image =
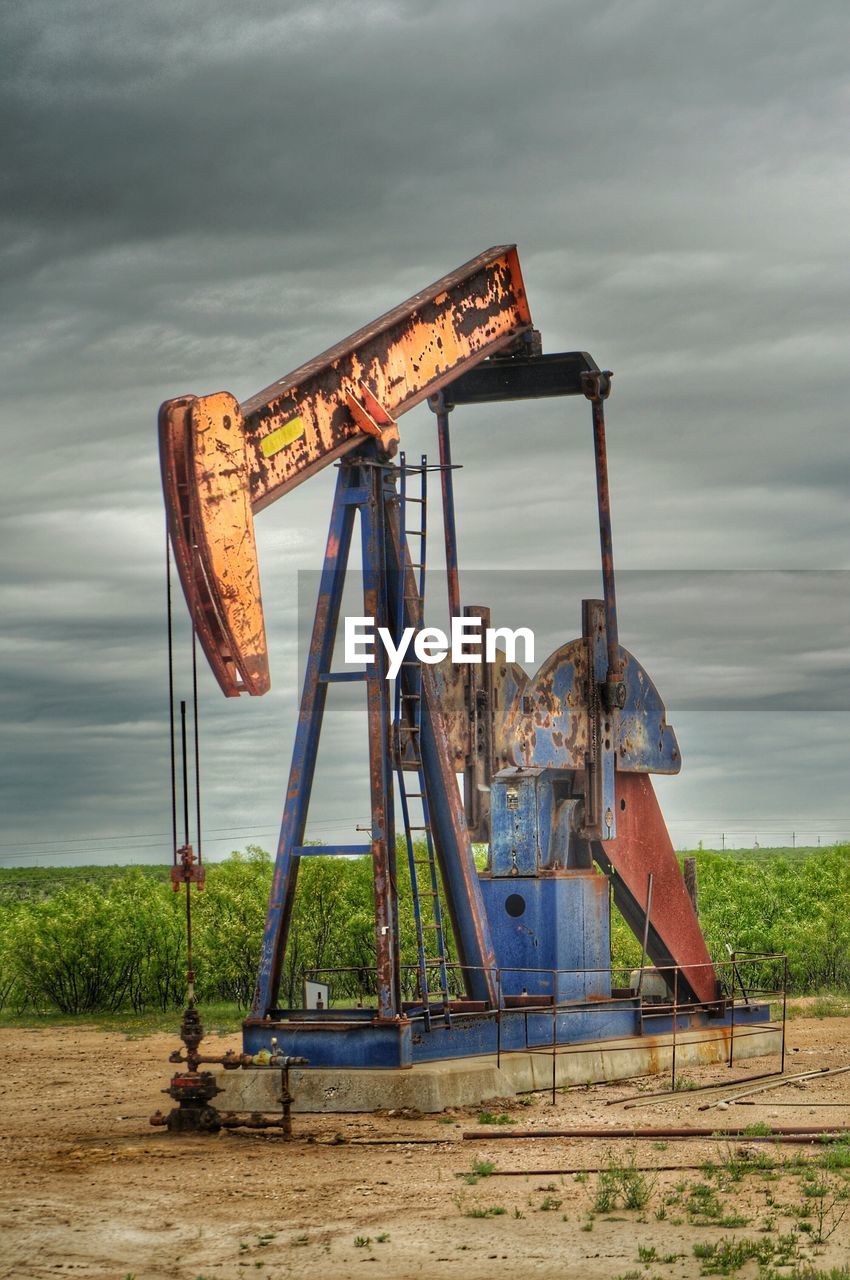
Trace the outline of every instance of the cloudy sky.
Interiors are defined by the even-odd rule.
[[[695,6],[672,1],[408,0],[232,4],[31,0],[4,8],[0,92],[3,441],[1,863],[169,857],[163,522],[155,438],[156,407],[170,395],[226,389],[244,398],[492,243],[518,242],[533,314],[548,351],[586,349],[616,374],[608,418],[616,559],[621,576],[621,638],[656,679],[683,748],[684,773],[659,785],[676,843],[830,840],[850,833],[850,671],[848,667],[848,315],[850,311],[848,140],[850,11],[843,0],[715,0]],[[458,412],[455,439],[461,556],[472,575],[464,596],[497,606],[497,622],[538,628],[540,655],[579,632],[581,594],[599,595],[588,407],[569,403]],[[225,701],[204,668],[199,681],[207,854],[275,839],[297,705],[298,605],[321,558],[333,476],[326,472],[258,518],[274,691],[265,699]],[[366,814],[360,709],[343,695],[327,727],[310,834],[348,836]],[[433,418],[423,407],[401,421],[405,448],[434,451]],[[186,627],[181,627],[177,686],[188,694]],[[443,590],[435,568],[430,589],[438,612]]]

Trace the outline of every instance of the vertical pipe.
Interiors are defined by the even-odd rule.
[[[728,1065],[731,1070],[733,1065],[734,1055],[735,1002],[735,981],[737,970],[735,962],[735,953],[731,952],[732,978],[732,993],[731,1004],[730,1027],[730,1037],[729,1060]]]
[[[189,846],[189,817],[188,772],[186,721],[186,702],[182,699],[180,705],[181,727],[182,761],[184,827],[184,845]],[[187,952],[187,984],[188,988],[187,1003],[190,1007],[195,1004],[192,935],[191,892],[191,877],[187,871],[186,882],[186,930]],[[184,861],[184,867],[190,866],[187,853],[187,861]]]
[[[678,965],[674,969],[673,1012],[672,1046],[671,1089],[675,1093],[676,1085],[676,1064],[677,1042],[677,1023],[678,1001]]]
[[[641,963],[638,981],[637,993],[639,997],[642,989],[643,974],[647,956],[648,938],[650,923],[653,887],[653,873],[650,872],[648,876],[646,908],[642,941]]]
[[[787,955],[783,959],[783,986],[782,1019],[781,1054],[780,1073],[784,1073],[785,1065],[786,1041],[787,988],[787,982],[788,968]]]
[[[502,1023],[502,1003],[501,980],[501,969],[496,969],[496,985],[497,997],[496,1010],[497,1032],[497,1070],[501,1065],[501,1045]]]
[[[444,396],[441,392],[429,399],[429,405],[437,418],[438,442],[446,560],[448,604],[450,619],[461,615],[460,602],[457,542],[449,420],[449,413]]]
[[[198,863],[202,862],[201,806],[200,787],[199,738],[197,660],[197,630],[193,614],[192,623],[192,672],[193,706],[194,756],[197,853]]]
[[[173,610],[171,580],[171,561],[169,532],[166,527],[166,579],[168,677],[170,751],[171,802],[173,865],[177,866],[177,811],[176,788],[175,729],[174,703],[173,654]]]
[[[621,676],[617,610],[614,574],[611,516],[604,410],[604,401],[610,382],[610,374],[591,375],[595,389],[592,394],[586,389],[586,393],[591,400],[602,569],[603,593],[606,623],[608,664],[607,683],[617,682]]]
[[[366,678],[366,690],[371,810],[371,833],[375,918],[376,970],[378,993],[378,1020],[390,1022],[402,1013],[401,1005],[395,852],[389,684],[386,678],[386,656],[378,645]],[[373,465],[364,468],[369,491],[368,501],[361,507],[361,533],[364,616],[374,619],[376,629],[388,623],[384,497],[384,468]]]
[[[557,1062],[557,1012],[556,985],[557,979],[555,970],[552,971],[553,989],[552,998],[553,1002],[552,1031],[552,1106],[556,1106]]]
[[[190,844],[189,821],[188,769],[187,760],[186,701],[181,700],[180,705],[181,729],[182,759],[183,803],[184,829],[184,845]]]
[[[685,885],[695,913],[698,917],[699,912],[698,905],[698,879],[696,857],[689,856],[684,859],[683,869]]]

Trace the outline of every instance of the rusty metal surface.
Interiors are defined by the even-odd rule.
[[[248,483],[248,473],[243,422],[237,401],[225,392],[195,399],[190,411],[190,443],[195,485],[189,484],[199,562],[207,582],[214,585],[219,621],[245,691],[257,695],[267,692],[270,682],[258,563]]]
[[[468,664],[454,664],[449,655],[433,668],[444,725],[449,754],[457,773],[462,773],[471,752],[469,715],[466,697],[466,681],[469,669]],[[508,731],[508,725],[519,698],[528,685],[529,677],[520,664],[508,662],[505,652],[497,649],[496,660],[491,669],[493,693],[493,743],[497,769],[513,762],[512,739]]]
[[[680,966],[680,991],[686,986],[697,1000],[709,1004],[717,999],[716,976],[650,778],[644,774],[618,772],[616,778],[618,802],[616,839],[593,842],[594,857],[606,872],[615,872],[612,878],[615,904],[638,937],[643,931],[648,874],[653,876],[652,908],[646,951],[656,966]]]
[[[226,696],[238,696],[240,691],[238,673],[233,654],[222,627],[215,599],[194,551],[194,534],[189,498],[189,463],[190,413],[195,397],[184,397],[164,403],[159,414],[160,459],[168,526],[176,564],[186,600],[200,643],[212,670]]]
[[[604,403],[610,393],[612,372],[595,370],[585,372],[581,377],[584,394],[591,403],[592,413],[598,513],[602,569],[607,653],[607,672],[603,686],[603,702],[608,711],[623,706],[625,691],[621,677],[621,656],[618,637],[618,625],[613,555],[610,496],[608,477]]]
[[[392,454],[399,435],[393,418],[436,391],[459,372],[509,345],[532,325],[515,246],[489,250],[239,406],[227,393],[170,400],[160,409],[160,450],[168,521],[179,574],[204,652],[225,696],[265,693],[270,684],[252,514],[376,434],[387,452]]]
[[[578,770],[583,768],[589,748],[589,724],[586,691],[588,676],[587,644],[583,639],[572,641],[558,649],[544,662],[517,701],[507,729],[512,751],[511,763]]]
[[[449,751],[435,666],[423,663],[421,680],[422,714],[421,757],[434,843],[459,960],[463,969],[467,995],[496,1007],[499,1001],[495,985],[495,953],[466,821],[463,802],[457,783],[455,767]],[[416,586],[414,572],[404,557],[398,503],[390,499],[385,508],[387,548],[396,573],[403,567],[406,595],[415,598]],[[406,611],[405,622],[409,624],[411,616]]]
[[[643,667],[629,651],[621,647],[621,674],[626,693],[623,708],[619,711],[617,742],[617,770],[627,772],[649,772],[663,774],[678,774],[681,769],[681,758],[675,732],[667,722],[665,706],[653,682]]]
[[[347,392],[359,399],[358,386],[364,384],[389,415],[396,417],[436,391],[460,371],[504,348],[532,325],[515,246],[501,246],[485,252],[243,403],[254,510],[260,509],[365,439],[346,401]]]

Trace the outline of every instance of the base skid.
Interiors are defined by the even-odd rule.
[[[309,1067],[290,1071],[294,1112],[359,1113],[390,1109],[410,1109],[433,1114],[449,1108],[472,1106],[533,1091],[547,1091],[556,1087],[627,1079],[642,1075],[667,1074],[672,1070],[672,1026],[654,1025],[652,1018],[645,1018],[645,1034],[557,1045],[554,1055],[551,1046],[438,1060],[421,1060],[406,1068]],[[750,1017],[736,1008],[734,1029],[728,1019],[698,1019],[688,1028],[677,1027],[676,1052],[677,1070],[780,1054],[782,1026],[767,1021],[768,1007],[752,1005]],[[277,1107],[275,1073],[250,1069],[236,1072],[221,1072],[217,1080],[223,1091],[220,1106],[242,1111],[274,1111]]]
[[[246,1053],[277,1049],[279,1053],[306,1057],[311,1065],[302,1075],[309,1076],[314,1069],[383,1070],[411,1069],[418,1063],[437,1063],[490,1055],[502,1056],[522,1052],[567,1053],[579,1045],[627,1040],[646,1041],[672,1040],[673,1020],[670,1012],[656,1012],[634,998],[580,1002],[551,1009],[520,1008],[453,1014],[448,1025],[433,1016],[430,1032],[419,1015],[384,1023],[373,1019],[369,1010],[287,1011],[275,1019],[247,1020],[243,1023],[243,1042]],[[769,1004],[752,1002],[711,1016],[700,1007],[677,1013],[676,1038],[691,1031],[719,1041],[729,1034],[745,1043],[748,1031],[769,1022]]]

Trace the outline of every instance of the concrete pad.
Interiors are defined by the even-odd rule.
[[[289,1075],[294,1111],[339,1113],[408,1108],[433,1113],[552,1087],[553,1054],[544,1050],[503,1053],[498,1064],[495,1055],[418,1064],[403,1070],[374,1070],[291,1069]],[[555,1056],[556,1086],[626,1079],[641,1075],[670,1073],[672,1062],[670,1034],[560,1046]],[[216,1072],[217,1082],[224,1091],[215,1100],[220,1110],[277,1112],[281,1110],[281,1071],[261,1068]],[[687,1067],[729,1060],[729,1028],[722,1026],[678,1033],[676,1048],[677,1073]],[[735,1030],[734,1061],[780,1053],[781,1027],[767,1023]]]

